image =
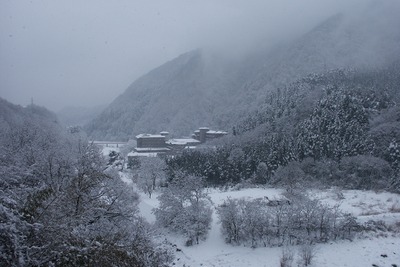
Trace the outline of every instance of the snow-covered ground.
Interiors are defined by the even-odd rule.
[[[282,247],[253,248],[241,246],[235,246],[225,243],[220,231],[220,226],[215,208],[228,198],[245,198],[250,199],[267,197],[271,199],[280,199],[284,190],[272,188],[252,188],[248,189],[223,191],[215,189],[207,189],[214,208],[212,225],[207,240],[191,247],[184,246],[184,238],[171,234],[166,234],[165,238],[177,246],[176,257],[173,265],[182,267],[195,266],[263,267],[275,267],[280,266],[280,260],[282,253]],[[311,266],[317,267],[340,267],[344,266],[353,267],[378,266],[400,267],[400,233],[385,232],[350,241],[344,240],[317,245],[315,257]],[[330,190],[309,190],[308,194],[310,198],[318,199],[322,202],[332,206],[339,205],[342,211],[356,216],[360,223],[366,222],[372,219],[376,221],[382,220],[388,224],[397,224],[400,228],[400,195],[386,192],[363,191],[357,190],[344,190],[332,189]],[[154,192],[151,199],[147,195],[137,190],[128,173],[120,173],[123,181],[134,187],[141,197],[139,208],[142,216],[150,223],[155,223],[155,216],[151,211],[159,205],[157,198],[158,193]],[[104,147],[103,154],[108,155],[112,150],[119,151],[117,147]],[[294,255],[293,266],[297,266],[298,257],[297,252],[298,248],[293,247]]]
[[[191,247],[184,247],[184,239],[170,234],[165,237],[182,251],[177,251],[174,266],[238,266],[255,266],[278,267],[283,248],[276,247],[272,248],[259,248],[253,249],[249,247],[235,246],[225,243],[220,231],[217,215],[214,211],[212,226],[207,239],[199,244]],[[325,267],[342,266],[356,267],[374,266],[400,266],[400,236],[391,233],[384,235],[348,241],[340,241],[317,245],[315,258],[311,266]],[[372,218],[376,220],[383,220],[389,223],[400,223],[400,214],[396,208],[400,202],[400,195],[385,192],[361,191],[352,190],[338,192],[337,190],[315,191],[309,193],[310,197],[317,198],[330,205],[339,204],[342,211],[351,213],[357,216],[361,222]],[[209,189],[209,195],[215,207],[223,202],[227,197],[236,198],[258,198],[267,196],[271,199],[279,197],[283,191],[279,189],[265,188],[253,188],[226,192],[213,189]],[[139,206],[142,215],[150,222],[154,222],[155,218],[151,210],[158,206],[157,192],[151,198],[141,193],[141,202]],[[294,246],[295,259],[292,266],[297,266],[296,259],[297,248]]]

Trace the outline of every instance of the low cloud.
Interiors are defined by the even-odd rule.
[[[80,1],[76,0],[68,1],[15,1],[8,0],[0,2],[0,96],[16,104],[28,104],[33,96],[35,103],[56,110],[71,105],[92,106],[110,102],[121,93],[135,79],[161,64],[187,51],[201,47],[213,49],[231,55],[240,55],[252,50],[274,45],[281,41],[289,40],[310,29],[319,22],[336,13],[355,9],[365,1],[357,0],[301,0],[256,0],[252,1],[236,0],[203,0],[135,1],[125,0],[117,1],[95,0]]]

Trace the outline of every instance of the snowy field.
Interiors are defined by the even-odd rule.
[[[214,211],[212,226],[207,240],[191,247],[184,247],[184,239],[173,235],[166,236],[166,238],[180,249],[176,254],[175,266],[226,266],[237,267],[241,266],[274,267],[279,266],[279,262],[282,252],[282,248],[259,248],[253,249],[249,247],[235,246],[225,243],[220,231],[220,227],[216,213]],[[384,235],[367,237],[350,241],[340,241],[317,245],[316,255],[311,266],[325,267],[342,266],[356,267],[375,266],[400,266],[400,237],[390,233]],[[371,219],[380,220],[390,223],[400,223],[400,212],[394,208],[399,207],[400,199],[399,195],[384,192],[378,193],[371,191],[358,191],[354,190],[342,191],[343,196],[338,198],[336,189],[326,191],[311,191],[310,196],[321,200],[331,205],[340,204],[340,208],[345,212],[349,212],[357,216],[361,222]],[[222,192],[217,190],[209,190],[209,194],[213,203],[214,207],[222,203],[228,196],[232,198],[257,198],[267,196],[271,199],[279,197],[283,190],[276,189],[266,189],[254,188],[237,191]],[[158,205],[156,193],[150,200],[147,195],[141,194],[140,212],[150,222],[154,222],[155,218],[151,210]],[[297,266],[296,257],[292,266]],[[293,248],[295,253],[297,248]]]
[[[271,188],[252,188],[248,189],[225,191],[213,189],[207,189],[214,208],[212,225],[207,240],[191,247],[184,246],[184,238],[171,234],[166,234],[165,238],[177,247],[176,256],[173,266],[182,267],[208,266],[235,267],[275,267],[280,266],[280,260],[282,253],[282,247],[253,248],[226,244],[220,232],[220,226],[215,208],[229,197],[233,199],[238,198],[250,199],[268,197],[269,199],[280,198],[284,190]],[[316,248],[316,254],[311,267],[358,267],[375,266],[400,267],[400,233],[382,232],[380,233],[368,233],[368,236],[351,241],[347,240],[341,240],[324,244],[318,244]],[[333,189],[329,190],[311,190],[307,192],[310,198],[317,199],[329,205],[338,205],[343,212],[350,213],[357,217],[359,224],[370,220],[383,221],[389,225],[395,225],[400,226],[400,195],[386,192],[363,191],[357,190],[344,190]],[[141,214],[149,223],[155,223],[155,218],[152,209],[158,207],[157,191],[151,197],[136,189],[142,198],[139,206]],[[123,181],[135,187],[126,173],[120,173]],[[297,247],[293,247],[294,257],[293,266],[297,266]],[[115,148],[105,148],[103,151],[106,156],[111,150],[119,150]]]

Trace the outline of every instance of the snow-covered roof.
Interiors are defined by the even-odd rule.
[[[199,128],[200,129],[194,131],[195,135],[196,134],[200,133],[200,130],[207,130],[206,133],[209,134],[229,134],[225,131],[215,130],[210,130],[210,129],[206,127],[203,127]]]
[[[174,145],[185,145],[189,143],[194,144],[192,143],[200,144],[200,141],[197,140],[192,138],[181,138],[179,139],[171,139],[166,142],[167,144]]]
[[[164,138],[166,137],[162,135],[146,134],[140,134],[136,136],[136,139],[143,138]]]
[[[209,134],[226,134],[228,133],[224,131],[220,131],[210,130],[206,133]]]

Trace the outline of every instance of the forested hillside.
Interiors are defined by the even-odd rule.
[[[54,114],[43,108],[32,105],[25,108],[0,100],[0,266],[164,266],[168,264],[169,254],[156,246],[153,242],[147,226],[137,214],[138,195],[126,187],[117,174],[106,168],[103,158],[96,147],[90,144],[80,132],[68,132],[60,126]]]
[[[137,134],[145,132],[156,133],[165,129],[174,135],[185,136],[201,126],[230,130],[242,117],[260,109],[265,97],[278,88],[284,87],[312,73],[320,74],[335,69],[347,69],[372,70],[390,65],[400,53],[400,29],[396,26],[400,24],[397,6],[390,2],[360,6],[359,10],[331,17],[306,33],[273,49],[259,49],[234,59],[224,56],[216,50],[198,50],[187,53],[163,65],[137,80],[121,95],[112,102],[101,114],[85,127],[89,136],[95,139],[118,139],[125,140]]]
[[[206,151],[196,151],[186,153],[169,161],[169,167],[173,170],[177,169],[205,177],[210,184],[219,185],[229,183],[233,184],[245,181],[252,183],[274,184],[292,187],[309,184],[324,186],[338,186],[355,189],[387,189],[399,192],[400,132],[400,80],[399,61],[385,68],[373,71],[339,70],[316,75],[311,75],[287,86],[277,89],[266,97],[260,109],[247,117],[242,122],[235,126],[232,135],[216,142],[217,148]]]

